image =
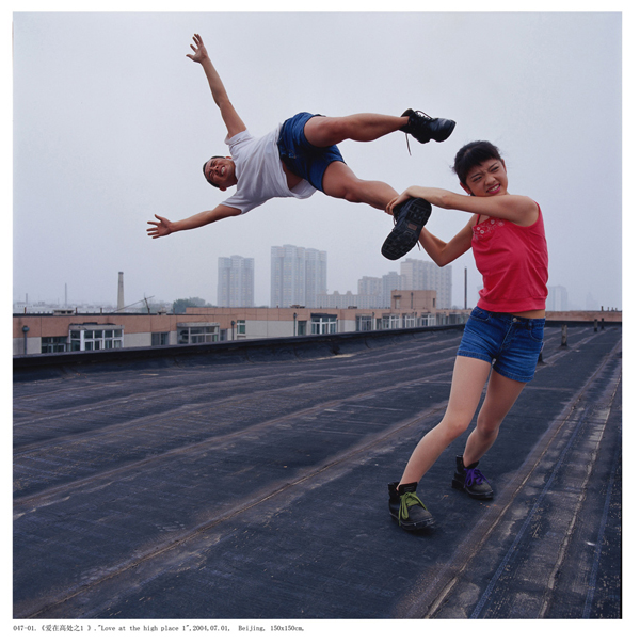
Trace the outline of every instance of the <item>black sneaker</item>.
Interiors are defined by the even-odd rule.
[[[388,484],[389,500],[389,511],[391,516],[397,520],[402,528],[407,531],[416,531],[427,527],[433,524],[433,518],[431,514],[417,496],[416,491],[417,483],[406,484],[398,486],[398,482]]]
[[[494,493],[493,488],[481,472],[477,467],[479,463],[475,463],[466,467],[464,465],[462,456],[456,456],[457,468],[451,483],[453,488],[464,490],[470,497],[477,499],[489,499],[493,497]]]
[[[408,123],[400,129],[405,133],[412,135],[420,144],[425,144],[432,140],[432,139],[439,143],[445,141],[451,134],[456,124],[454,120],[439,118],[434,118],[420,111],[415,111],[410,108],[401,115],[409,117]],[[411,153],[409,145],[409,139],[406,137],[407,146]]]
[[[388,235],[382,247],[381,251],[384,257],[390,260],[397,260],[403,257],[417,244],[421,230],[426,224],[431,214],[432,209],[431,205],[427,200],[420,198],[410,198],[399,204],[394,211],[395,227]]]

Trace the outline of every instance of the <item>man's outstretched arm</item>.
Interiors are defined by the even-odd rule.
[[[231,137],[246,129],[245,125],[237,113],[234,107],[229,100],[224,86],[218,73],[212,64],[205,47],[203,40],[200,35],[194,34],[193,39],[195,44],[190,44],[193,54],[186,55],[195,62],[201,64],[205,72],[211,91],[214,102],[218,105],[229,136]]]
[[[158,215],[154,215],[159,221],[148,221],[148,226],[147,231],[148,235],[154,239],[168,235],[174,232],[198,228],[215,222],[227,217],[241,215],[241,210],[221,204],[212,210],[201,212],[180,221],[173,222],[166,218]]]

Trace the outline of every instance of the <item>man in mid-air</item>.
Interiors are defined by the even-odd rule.
[[[155,214],[158,221],[149,221],[148,235],[155,239],[179,231],[201,227],[225,218],[245,214],[271,198],[284,197],[308,198],[318,190],[331,197],[366,203],[384,212],[389,202],[398,197],[398,193],[385,182],[359,179],[344,161],[336,145],[344,140],[371,141],[393,132],[400,131],[410,134],[422,144],[433,140],[441,142],[448,138],[456,125],[452,120],[436,118],[408,109],[400,117],[365,113],[341,117],[328,117],[306,113],[300,113],[288,119],[267,135],[257,138],[250,134],[228,97],[219,75],[211,62],[201,37],[195,33],[191,46],[193,53],[187,56],[204,68],[214,102],[218,105],[227,131],[225,140],[231,155],[211,157],[203,166],[204,176],[209,183],[224,192],[228,187],[237,186],[237,191],[212,209],[175,222]],[[429,218],[432,206],[423,199],[409,199],[394,211],[395,226],[386,239],[382,251],[385,257],[392,260],[399,259],[416,245],[421,230]]]

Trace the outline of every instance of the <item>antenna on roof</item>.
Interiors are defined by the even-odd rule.
[[[132,307],[141,303],[145,302],[146,308],[147,308],[147,312],[150,313],[150,307],[149,309],[148,299],[154,298],[154,295],[149,297],[144,296],[144,298],[139,301],[117,310],[119,312],[128,308]]]

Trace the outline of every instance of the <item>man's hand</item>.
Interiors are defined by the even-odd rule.
[[[155,239],[176,232],[198,228],[205,226],[228,217],[237,216],[241,215],[241,210],[236,208],[225,206],[224,204],[220,204],[213,209],[201,212],[175,222],[173,222],[166,218],[155,215],[159,222],[151,221],[146,222],[152,227],[147,228],[148,235]]]
[[[193,54],[187,54],[188,57],[203,67],[206,75],[214,102],[220,109],[221,115],[227,129],[228,136],[231,137],[247,129],[229,100],[225,88],[217,71],[214,67],[208,55],[201,36],[198,33],[193,35],[194,44],[190,44]]]
[[[150,221],[146,222],[152,227],[147,228],[148,235],[155,239],[171,234],[173,231],[173,225],[171,221],[166,218],[155,215],[155,217],[159,220],[158,222]]]
[[[208,55],[202,38],[199,34],[194,34],[193,39],[195,44],[190,44],[191,49],[194,51],[194,54],[187,54],[187,56],[195,62],[200,64],[206,59],[208,59]]]

